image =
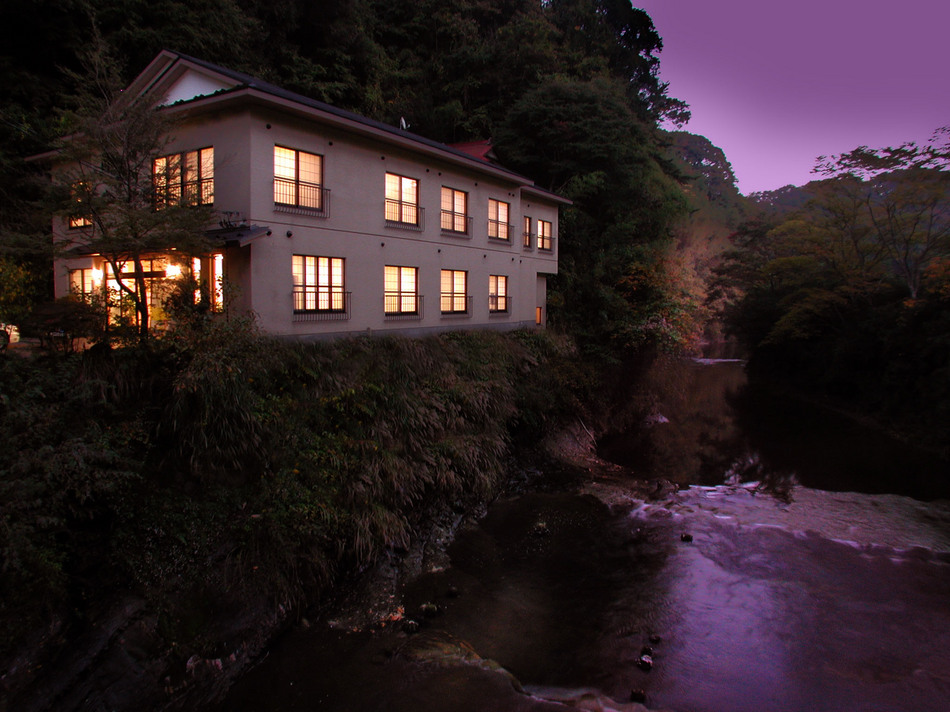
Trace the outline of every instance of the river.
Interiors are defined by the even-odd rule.
[[[624,466],[592,476],[578,491],[525,494],[495,503],[482,520],[460,530],[444,562],[436,563],[398,595],[373,630],[350,630],[344,620],[298,629],[280,639],[261,663],[235,684],[222,710],[434,711],[669,710],[684,712],[946,711],[950,706],[950,476],[946,462],[914,450],[836,414],[749,386],[739,362],[696,361],[659,364],[654,412],[639,427],[603,440],[600,453]],[[644,486],[649,477],[677,482],[679,488]]]

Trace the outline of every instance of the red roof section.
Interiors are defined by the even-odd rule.
[[[449,144],[451,148],[460,151],[480,160],[491,163],[495,162],[496,158],[492,150],[492,145],[490,140],[484,140],[480,141],[475,141]]]

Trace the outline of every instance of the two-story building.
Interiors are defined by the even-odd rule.
[[[179,120],[167,155],[154,157],[153,178],[157,198],[212,206],[219,226],[209,231],[219,246],[214,252],[184,267],[212,286],[212,300],[234,312],[254,314],[263,330],[276,335],[303,338],[343,334],[391,332],[414,334],[462,328],[515,328],[546,323],[546,279],[557,272],[558,207],[569,202],[493,162],[487,144],[448,146],[302,96],[263,81],[184,55],[164,50],[127,89],[126,94],[164,107]],[[102,257],[79,250],[55,261],[56,295],[109,289],[120,278]],[[155,254],[148,264],[148,278],[157,286],[180,275],[182,268],[170,255]],[[53,225],[61,239],[88,228],[81,216]],[[151,307],[159,322],[161,306],[157,297]]]

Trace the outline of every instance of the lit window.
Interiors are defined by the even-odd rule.
[[[524,217],[523,240],[523,246],[530,249],[532,245],[532,219],[529,215]]]
[[[175,154],[154,159],[153,164],[153,183],[155,207],[159,209],[169,205],[212,205],[214,201],[214,167],[213,146],[202,149]]]
[[[385,177],[386,183],[385,218],[388,222],[414,226],[420,226],[420,211],[418,199],[418,180],[390,173],[386,173]]]
[[[441,230],[468,234],[467,215],[467,192],[457,190],[443,186],[441,194]]]
[[[323,158],[319,155],[282,147],[274,146],[274,200],[275,204],[323,210],[322,174],[323,170]]]
[[[508,277],[501,275],[489,275],[489,312],[509,312]]]
[[[504,202],[498,201],[493,199],[489,199],[488,204],[488,237],[497,239],[509,240],[509,227],[508,223],[509,211],[509,204]]]
[[[212,311],[219,312],[223,310],[224,302],[223,289],[224,276],[223,272],[224,256],[220,253],[201,258],[194,258],[192,264],[193,276],[198,286],[195,295],[196,303],[207,303]]]
[[[418,268],[413,267],[395,266],[385,265],[384,290],[385,313],[389,315],[402,314],[418,314]]]
[[[88,297],[94,294],[97,290],[101,283],[101,271],[90,269],[77,269],[69,271],[69,292],[74,295]]]
[[[550,221],[538,220],[538,248],[542,250],[552,250],[552,224]]]
[[[467,272],[458,270],[441,270],[441,310],[442,314],[459,313],[467,313]]]
[[[345,310],[344,271],[344,258],[300,255],[293,255],[293,266],[294,312],[340,312]]]
[[[82,213],[82,207],[88,192],[88,184],[80,181],[73,185],[71,192],[72,201],[79,206],[78,214],[70,215],[68,219],[68,224],[69,228],[74,229],[92,226],[92,221],[90,216]]]

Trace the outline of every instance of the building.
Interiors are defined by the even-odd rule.
[[[219,308],[254,314],[263,330],[279,336],[306,338],[343,334],[393,332],[416,334],[454,329],[483,328],[509,329],[546,323],[546,278],[557,273],[558,207],[569,202],[493,162],[488,144],[448,146],[293,93],[254,78],[184,55],[164,50],[127,89],[125,94],[162,104],[181,121],[166,155],[154,157],[153,169],[156,203],[173,200],[213,206],[217,226],[211,231],[220,246],[212,253],[183,266],[171,255],[156,254],[146,265],[153,321],[162,322],[160,288],[188,269],[212,286],[212,299]],[[119,278],[101,256],[77,250],[55,262],[56,295],[105,290]],[[54,224],[60,238],[89,228],[82,216]]]

